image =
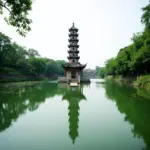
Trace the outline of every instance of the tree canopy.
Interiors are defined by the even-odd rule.
[[[135,33],[131,39],[132,40],[132,44],[120,49],[116,57],[114,58],[110,58],[110,59],[106,61],[105,68],[104,67],[102,71],[103,71],[105,75],[125,75],[123,76],[130,75],[134,75],[136,76],[142,74],[146,74],[150,73],[150,4],[148,4],[148,5],[143,8],[142,7],[143,13],[143,14],[141,18],[141,22],[145,25],[144,31],[140,33]],[[99,75],[101,76],[101,70]]]
[[[28,14],[29,16],[29,12],[32,8],[32,0],[0,0],[0,14],[3,15],[4,15],[4,10],[6,9],[8,11],[9,15],[7,17],[5,14],[5,20],[8,24],[17,28],[17,32],[21,35],[24,36],[28,33],[27,32],[31,30],[30,25],[32,21],[30,20]]]
[[[25,75],[30,76],[30,75],[34,76],[38,76],[42,75],[47,76],[62,76],[64,73],[64,71],[61,65],[67,63],[63,60],[56,60],[56,61],[52,59],[46,58],[41,57],[38,51],[34,49],[31,48],[27,49],[27,48],[16,43],[12,43],[10,38],[4,34],[2,33],[0,33],[0,74],[12,74],[12,73]]]

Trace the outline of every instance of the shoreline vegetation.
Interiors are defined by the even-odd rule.
[[[27,49],[27,48],[16,43],[11,41],[11,38],[0,32],[0,83],[13,82],[32,81],[44,80],[50,78],[57,78],[58,76],[62,76],[64,75],[64,71],[62,65],[66,64],[67,63],[63,60],[54,60],[49,58],[43,57],[41,57],[38,51],[34,49],[31,48]]]
[[[98,67],[97,69],[98,75],[102,78],[113,76],[114,80],[125,82],[136,87],[144,88],[150,90],[150,20],[150,4],[148,4],[148,5],[142,8],[143,12],[141,19],[142,24],[144,24],[144,29],[143,31],[139,33],[133,34],[133,36],[131,39],[132,43],[129,45],[125,47],[120,49],[116,57],[111,58],[106,61],[104,67]]]
[[[111,80],[117,83],[121,83],[126,84],[132,86],[136,88],[142,88],[147,90],[150,91],[150,75],[142,75],[138,77],[128,76],[129,77],[124,77],[120,75],[116,76],[108,76],[107,75],[106,80]]]
[[[150,90],[150,75],[144,75],[146,76],[141,76],[137,78],[137,79],[133,84],[134,87],[138,87],[143,88],[149,90]]]
[[[0,32],[0,83],[15,82],[44,80],[48,78],[55,78],[59,76],[63,76],[64,75],[64,71],[62,67],[62,65],[66,64],[67,63],[63,60],[54,60],[49,58],[43,57],[41,57],[38,51],[32,48],[27,48],[15,42],[12,42],[12,39],[6,35],[4,33]],[[11,26],[15,27],[17,32],[22,36],[26,36],[27,34],[31,29],[30,25],[31,25],[32,21],[29,17],[28,15],[29,13],[32,9],[32,0],[28,0],[24,1],[20,0],[14,2],[6,0],[0,0],[0,15],[3,15],[5,19],[4,20]],[[5,9],[9,11],[9,13],[7,16],[4,12]],[[53,51],[53,49],[49,51],[50,55]]]

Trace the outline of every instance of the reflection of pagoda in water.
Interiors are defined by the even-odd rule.
[[[64,94],[63,99],[63,100],[67,100],[69,104],[68,108],[69,122],[69,134],[72,140],[73,144],[75,143],[75,140],[78,136],[78,130],[79,114],[79,103],[81,100],[85,100],[86,98],[83,94],[82,87],[78,87],[74,88],[69,88],[67,92]]]

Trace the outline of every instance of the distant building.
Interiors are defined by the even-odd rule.
[[[83,74],[83,78],[94,79],[99,78],[97,76],[96,69],[84,69]]]

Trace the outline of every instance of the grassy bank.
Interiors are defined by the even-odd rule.
[[[118,83],[122,83],[127,84],[133,86],[137,88],[138,86],[138,88],[142,88],[148,90],[150,90],[150,75],[142,75],[138,77],[125,77],[121,76],[117,75],[119,76],[108,76],[107,79],[111,79],[113,81]]]
[[[137,77],[136,81],[133,82],[133,86],[136,87],[144,88],[145,89],[150,90],[150,75],[142,75],[139,77]]]
[[[114,81],[114,82],[127,84],[130,85],[134,84],[133,83],[136,79],[136,77],[132,77],[128,76],[129,77],[124,77],[120,75],[116,75],[118,76],[107,76],[106,79],[110,79]]]
[[[38,81],[45,80],[48,78],[36,77],[31,77],[25,76],[21,77],[23,76],[19,77],[18,76],[16,77],[10,77],[4,78],[0,78],[0,83],[5,83],[18,82],[31,81]]]
[[[24,75],[20,73],[21,74],[17,73],[19,74],[4,74],[0,73],[0,83],[4,83],[17,82],[31,81],[35,81],[50,80],[57,79],[57,77],[56,76],[52,76],[38,75]]]
[[[11,68],[5,67],[4,68],[0,67],[0,83],[4,83],[15,82],[32,81],[38,81],[43,80],[47,77],[43,76],[39,76],[41,75],[35,76],[37,75],[32,75],[24,74],[19,71],[17,71]]]

